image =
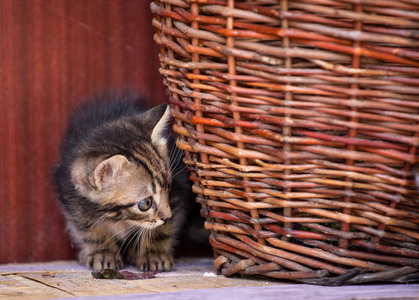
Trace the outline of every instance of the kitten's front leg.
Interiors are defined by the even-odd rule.
[[[174,260],[172,254],[168,253],[160,252],[153,252],[153,250],[149,250],[151,251],[145,255],[142,255],[137,261],[137,268],[142,271],[169,271],[173,269],[174,267]]]
[[[81,234],[81,239],[79,243],[80,247],[79,256],[79,262],[87,267],[92,269],[96,271],[100,271],[108,268],[113,269],[121,269],[123,266],[123,261],[122,257],[119,252],[119,248],[114,239],[99,230],[92,230],[92,231]]]
[[[100,271],[106,269],[120,269],[123,267],[123,263],[121,255],[116,253],[116,252],[108,250],[97,250],[96,252],[90,253],[87,257],[86,263],[85,265],[90,268],[96,271]]]
[[[141,250],[137,259],[136,265],[139,270],[146,271],[171,271],[174,267],[174,261],[172,252],[173,246],[173,238],[170,233],[170,229],[169,224],[165,224],[156,229],[151,240],[143,240]]]

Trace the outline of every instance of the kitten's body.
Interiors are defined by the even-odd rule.
[[[124,262],[136,264],[140,270],[169,270],[173,268],[173,247],[176,236],[184,219],[186,200],[191,198],[190,186],[181,162],[170,130],[165,129],[171,113],[165,104],[146,111],[126,93],[121,96],[110,95],[88,102],[73,114],[61,150],[61,160],[55,172],[55,180],[62,210],[66,218],[69,231],[72,239],[79,249],[79,262],[97,270],[108,268],[121,268]]]

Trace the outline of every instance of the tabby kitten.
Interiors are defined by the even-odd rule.
[[[113,93],[95,99],[86,103],[73,113],[61,149],[61,158],[54,175],[60,204],[72,239],[79,251],[78,256],[80,263],[96,270],[107,268],[121,268],[125,263],[134,264],[141,270],[151,270],[168,271],[174,267],[173,249],[176,238],[184,220],[186,201],[192,198],[187,176],[180,160],[180,151],[175,147],[173,134],[167,127],[170,117],[170,108],[165,104],[145,111],[140,101],[134,101],[132,96],[127,93],[120,95]]]

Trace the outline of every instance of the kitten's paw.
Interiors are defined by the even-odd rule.
[[[144,257],[140,257],[137,262],[137,268],[142,271],[169,271],[173,269],[174,267],[174,261],[172,255],[164,254],[156,254],[150,253]]]
[[[110,251],[100,251],[92,253],[91,254],[87,256],[87,259],[86,266],[96,271],[101,271],[105,269],[121,269],[123,266],[123,261],[121,255],[115,253]]]

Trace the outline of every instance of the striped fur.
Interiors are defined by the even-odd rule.
[[[118,95],[114,93],[99,97],[87,102],[74,112],[61,148],[61,158],[54,175],[60,204],[72,239],[79,249],[79,262],[98,271],[104,268],[121,268],[125,263],[134,264],[141,270],[155,270],[166,271],[173,268],[173,249],[177,235],[185,218],[185,210],[187,203],[192,197],[189,183],[180,158],[180,151],[175,147],[173,134],[167,129],[171,111],[166,104],[147,110],[141,107],[142,100],[135,100],[128,92]]]

